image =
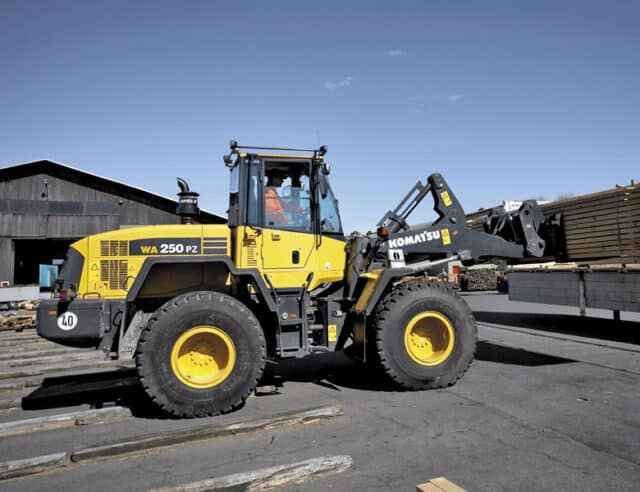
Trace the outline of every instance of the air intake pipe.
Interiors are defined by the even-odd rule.
[[[188,183],[183,179],[177,176],[177,182],[180,192],[177,194],[179,198],[177,209],[177,213],[181,218],[181,224],[194,224],[194,218],[199,215],[198,199],[199,194],[190,190]]]

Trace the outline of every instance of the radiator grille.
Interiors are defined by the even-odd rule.
[[[100,242],[100,252],[101,256],[128,256],[129,252],[128,241],[118,240],[106,240]]]
[[[128,264],[127,260],[100,260],[100,271],[101,281],[109,283],[109,288],[113,290],[118,289],[123,289],[127,278]]]

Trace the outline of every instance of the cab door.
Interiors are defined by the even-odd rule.
[[[272,161],[264,159],[263,194],[263,231],[261,239],[261,253],[263,270],[268,276],[275,287],[300,287],[304,285],[309,273],[315,269],[314,253],[316,244],[311,214],[310,161]]]

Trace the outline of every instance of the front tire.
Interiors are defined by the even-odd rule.
[[[240,406],[255,387],[264,370],[266,359],[265,341],[261,326],[252,312],[242,303],[223,293],[202,291],[181,295],[169,301],[157,310],[140,336],[135,357],[138,374],[144,390],[159,407],[170,414],[179,417],[195,417],[213,415],[230,411]]]
[[[402,388],[416,390],[446,387],[455,383],[466,371],[474,358],[477,342],[477,330],[473,313],[464,300],[437,282],[414,281],[401,284],[386,295],[377,306],[367,341],[372,349],[369,353],[390,379]]]

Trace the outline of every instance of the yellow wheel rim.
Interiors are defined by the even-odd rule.
[[[190,387],[198,389],[205,389],[213,387],[224,381],[232,371],[236,360],[236,350],[233,342],[227,333],[218,328],[210,326],[198,326],[188,330],[180,336],[174,345],[171,354],[171,366],[174,374],[181,382]]]
[[[453,326],[447,317],[438,312],[432,311],[427,311],[418,314],[412,318],[405,329],[404,338],[404,342],[406,351],[413,361],[424,366],[434,366],[443,362],[449,357],[453,350],[455,341],[455,337]]]

